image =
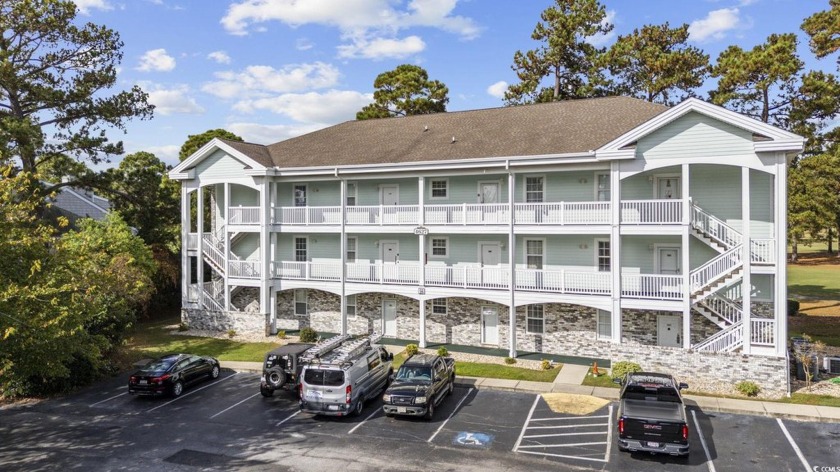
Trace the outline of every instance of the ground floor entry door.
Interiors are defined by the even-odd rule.
[[[383,336],[390,337],[397,337],[396,308],[396,299],[384,299],[382,307],[382,328]]]
[[[681,347],[681,316],[659,315],[657,319],[657,344],[662,346],[675,347]]]
[[[498,310],[494,307],[484,306],[486,307],[482,307],[481,318],[481,344],[489,344],[498,345]]]

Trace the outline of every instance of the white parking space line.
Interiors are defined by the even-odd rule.
[[[552,437],[574,436],[584,434],[598,434],[602,435],[607,434],[603,431],[592,433],[559,433],[553,434],[531,435],[527,435],[523,436],[523,439],[541,438]]]
[[[279,426],[290,420],[302,412],[299,410],[297,411],[288,417],[281,421],[276,424],[276,426]]]
[[[369,420],[381,410],[377,407],[371,414],[358,424],[351,429],[348,433],[348,435],[351,434]]]
[[[89,405],[89,407],[93,407],[100,404],[128,394],[128,392],[124,392],[124,393],[119,394],[101,401],[97,402],[93,404]]]
[[[613,423],[613,406],[611,403],[609,406],[608,420],[607,447],[605,457],[605,462],[609,463],[611,452],[612,447]]]
[[[577,420],[582,418],[580,417],[562,417],[554,418],[548,417],[550,418],[533,418],[529,421],[551,421],[572,420]],[[611,415],[595,415],[591,416],[584,417],[588,419],[609,418]]]
[[[566,455],[547,453],[526,451],[527,450],[520,450],[519,453],[536,455],[553,457],[583,460],[606,463],[605,459],[580,456],[576,456]]]
[[[146,411],[151,412],[168,405],[174,402],[184,398],[200,391],[204,389],[218,384],[231,378],[235,377],[237,374],[236,372],[231,375],[227,377],[222,379],[218,379],[209,384],[199,388],[191,391],[165,403],[153,408]]]
[[[777,421],[784,434],[793,448],[805,468],[809,472],[813,470],[809,463],[796,443],[785,426],[781,419],[777,418]]]
[[[608,426],[610,423],[582,423],[580,424],[563,425],[543,426],[532,426],[528,427],[529,430],[534,429],[560,429],[567,428],[590,427],[597,427]],[[580,419],[579,417],[574,419]]]
[[[261,395],[261,393],[257,393],[253,395],[217,413],[211,416],[210,419],[212,419],[224,413],[245,402],[259,395]]]
[[[598,442],[586,442],[582,443],[560,444],[548,444],[532,445],[520,446],[519,449],[532,448],[558,447],[573,447],[593,445],[604,445],[608,443],[605,441],[600,441]]]
[[[531,420],[531,418],[537,405],[541,395],[536,395],[534,402],[524,423],[520,434],[512,450],[515,452],[518,450],[526,430]]]
[[[716,469],[712,460],[709,450],[698,421],[696,415],[696,413],[693,409],[691,412],[696,430],[698,434],[704,451],[706,456],[709,472],[716,472]]]
[[[463,403],[470,395],[474,388],[471,387],[460,401],[452,412],[448,417],[440,426],[435,432],[427,441],[427,442],[431,443],[447,423],[454,415],[458,411],[460,407]]]

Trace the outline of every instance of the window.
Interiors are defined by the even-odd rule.
[[[294,195],[293,195],[295,207],[303,207],[307,206],[307,186],[303,184],[299,185],[294,185]]]
[[[598,271],[603,272],[608,272],[611,270],[610,251],[610,240],[598,240],[596,245],[597,249],[597,255],[596,253],[598,267]]]
[[[308,295],[306,289],[294,289],[294,295],[295,315],[300,316],[306,316],[308,312]]]
[[[432,299],[432,313],[436,314],[447,315],[447,299],[445,298]]]
[[[537,203],[544,202],[543,177],[526,177],[525,185],[526,197],[526,203]]]
[[[346,262],[351,263],[355,263],[357,259],[357,237],[348,237],[346,247]]]
[[[346,185],[346,206],[356,206],[357,202],[357,187],[356,183],[350,183],[349,181]]]
[[[611,334],[611,313],[607,311],[601,310],[597,310],[597,337],[600,339],[610,339],[612,335]]]
[[[431,255],[434,257],[448,257],[448,238],[432,238],[431,243]]]
[[[295,237],[295,261],[300,262],[305,262],[308,260],[307,247],[307,237]]]
[[[610,174],[596,174],[596,201],[610,201]]]
[[[526,240],[526,260],[527,268],[541,270],[543,267],[543,240]]]
[[[448,181],[445,179],[436,179],[431,181],[431,199],[448,199]]]
[[[526,313],[526,332],[530,334],[542,334],[544,331],[544,305],[528,305]]]
[[[346,298],[346,312],[348,317],[356,317],[357,295],[348,295]]]

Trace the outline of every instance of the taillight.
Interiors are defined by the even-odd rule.
[[[135,376],[131,376],[130,379],[130,383],[135,383],[137,382],[137,378]]]
[[[683,440],[687,440],[689,431],[688,432],[688,427],[687,425],[683,425],[682,428],[682,436]]]
[[[349,404],[351,403],[351,398],[352,386],[350,385],[349,384],[346,388],[346,403]]]
[[[624,434],[624,420],[622,417],[618,422],[618,428],[619,434]]]
[[[304,386],[301,382],[299,385],[299,395],[301,399],[304,397]]]
[[[150,379],[150,383],[163,383],[166,379],[170,378],[170,375],[169,374],[165,374],[165,375],[158,377],[152,378]]]

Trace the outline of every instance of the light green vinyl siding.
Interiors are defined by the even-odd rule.
[[[197,177],[206,178],[229,178],[233,176],[241,176],[245,168],[245,165],[221,150],[217,150],[208,157],[197,164],[195,168]]]
[[[525,202],[526,178],[540,176],[544,178],[544,202],[556,202],[595,201],[596,171],[574,171],[572,172],[558,172],[542,174],[523,174],[517,175],[515,201],[520,203]],[[609,173],[606,169],[600,173]]]
[[[340,259],[340,238],[338,234],[298,234],[282,233],[278,235],[275,260],[284,261],[295,261],[295,247],[294,242],[296,237],[304,237],[308,239],[307,246],[307,260],[314,262],[337,261]]]
[[[677,236],[623,236],[621,250],[622,272],[656,274],[655,261],[655,250],[651,250],[651,245],[666,245],[674,247],[681,247],[681,238]]]
[[[710,214],[725,222],[740,232],[742,227],[741,214],[741,167],[714,165],[691,165],[690,170],[690,192],[694,203]]]
[[[482,175],[478,176],[472,175],[470,176],[428,177],[425,180],[425,202],[430,205],[441,204],[452,204],[475,203],[478,201],[479,189],[479,182],[497,182],[499,185],[499,203],[505,203],[508,201],[507,192],[507,177],[496,175]],[[438,179],[448,180],[448,199],[431,198],[432,180],[440,180]],[[402,185],[400,189],[402,195]]]
[[[754,153],[752,137],[750,132],[695,112],[691,112],[644,137],[639,140],[636,147],[636,157],[643,157],[648,160],[666,158],[700,158],[746,154]]]
[[[296,185],[306,185],[307,189],[306,200],[307,198],[307,206],[313,207],[318,206],[338,206],[341,204],[340,199],[340,182],[336,181],[318,181],[314,182],[282,182],[277,185],[277,205],[281,207],[289,207],[294,206],[293,199],[293,190]]]
[[[774,230],[773,226],[774,216],[774,203],[773,190],[774,176],[760,171],[750,170],[750,192],[751,236],[753,239],[774,238]]]
[[[720,254],[700,240],[694,237],[690,237],[690,254],[689,256],[691,268],[693,270],[699,267]]]
[[[259,192],[256,190],[245,186],[232,184],[230,187],[230,206],[259,206]]]
[[[653,176],[647,173],[643,174],[639,174],[626,178],[621,181],[621,200],[645,200],[652,199],[654,194],[652,181],[648,178]]]
[[[505,246],[505,249],[501,249],[501,253],[499,257],[500,264],[507,264],[508,260],[507,246],[506,248],[507,239],[502,237],[489,235],[427,235],[426,251],[429,256],[428,259],[429,264],[438,264],[455,265],[459,263],[463,263],[476,264],[480,262],[479,247],[479,241],[484,242],[498,242],[501,246]],[[444,258],[432,256],[432,239],[444,237],[449,239],[448,257]]]
[[[596,239],[608,239],[610,238],[591,235],[566,235],[530,236],[518,235],[517,240],[517,247],[515,258],[518,265],[525,264],[525,254],[526,240],[533,239],[541,239],[545,241],[543,246],[544,252],[543,264],[546,269],[558,267],[574,270],[591,271],[596,269],[596,254],[597,248]]]
[[[241,260],[259,260],[260,257],[259,252],[259,233],[247,233],[237,239],[237,240],[231,248],[231,252]]]

